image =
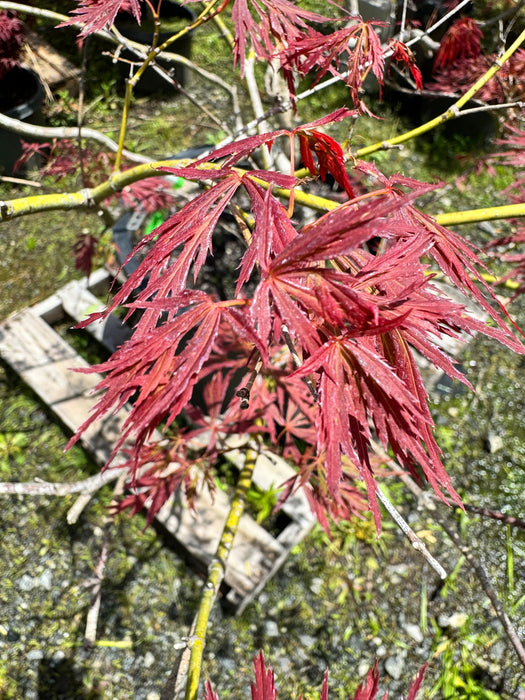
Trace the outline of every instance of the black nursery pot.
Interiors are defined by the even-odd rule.
[[[160,19],[161,25],[157,45],[161,45],[175,33],[195,19],[196,15],[191,9],[170,0],[163,0],[160,11]],[[115,27],[126,38],[150,47],[153,40],[153,29],[151,19],[147,16],[143,16],[141,25],[138,25],[135,19],[127,13],[120,13],[115,19]],[[169,82],[165,80],[152,68],[148,68],[143,75],[134,90],[138,94],[148,95],[169,92],[174,89]],[[184,35],[170,45],[168,51],[190,58],[191,54],[191,33]],[[170,63],[157,59],[157,63],[172,73],[177,82],[183,87],[186,82],[186,69],[184,65]],[[138,61],[137,57],[129,52],[124,51],[121,56],[127,60]],[[123,73],[126,78],[129,74],[129,67],[125,62],[121,62]]]
[[[31,123],[39,123],[41,115],[41,109],[44,98],[44,89],[40,80],[36,73],[29,69],[21,67],[15,67],[0,80],[0,111],[6,116]],[[16,133],[0,128],[0,168],[3,175],[13,175],[13,167],[22,153],[21,139]],[[24,140],[31,140],[26,137]]]

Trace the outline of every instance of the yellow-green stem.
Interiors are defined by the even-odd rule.
[[[130,110],[133,91],[133,85],[131,80],[127,80],[126,83],[125,96],[120,128],[118,146],[114,168],[114,172],[119,172],[123,153],[128,120]]]
[[[98,205],[103,200],[120,191],[126,186],[147,177],[165,175],[157,170],[160,166],[182,168],[191,163],[190,159],[159,161],[139,165],[122,172],[114,173],[109,180],[93,188],[71,193],[58,193],[35,195],[0,202],[0,222],[8,220],[32,213],[54,210],[67,210]],[[450,226],[499,219],[525,217],[525,202],[509,205],[441,214],[434,217],[439,224]],[[341,204],[326,198],[295,190],[295,201],[314,210],[324,212],[331,211]],[[273,193],[285,199],[290,199],[290,190],[282,188],[274,188]],[[220,167],[216,164],[211,163],[200,166],[212,169]],[[265,188],[269,184],[261,180],[256,180]]]
[[[519,36],[502,56],[496,60],[489,70],[460,98],[445,112],[439,116],[414,129],[385,141],[379,142],[360,149],[354,155],[354,157],[363,157],[380,150],[386,149],[406,141],[420,135],[453,118],[459,116],[458,112],[500,69],[525,40],[525,30],[523,30]]]
[[[157,40],[159,28],[158,17],[155,17],[155,25],[154,46],[135,74],[126,83],[126,90],[119,137],[119,145],[116,158],[114,171],[119,172],[123,152],[128,119],[133,91],[134,87],[140,79],[146,70],[159,53],[167,48],[181,37],[187,34],[211,18],[213,9],[217,4],[219,0],[212,0],[205,8],[197,18],[190,24],[184,27],[178,32],[169,37],[164,43],[157,47],[155,45]]]
[[[254,449],[248,449],[246,455],[245,462],[237,483],[236,491],[231,506],[215,556],[208,569],[208,577],[204,586],[191,643],[191,650],[186,687],[185,700],[196,700],[197,697],[208,622],[211,610],[224,577],[226,563],[232,548],[234,538],[237,531],[252,478],[253,471],[258,454]]]
[[[435,218],[438,223],[445,226],[465,224],[500,219],[507,219],[525,216],[525,202],[507,205],[455,212],[439,214]]]

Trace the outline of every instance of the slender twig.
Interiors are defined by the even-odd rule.
[[[37,188],[41,188],[42,184],[36,181],[19,178],[8,176],[0,175],[0,181],[16,184],[35,187]]]
[[[401,20],[399,34],[399,41],[404,42],[404,36],[406,28],[407,3],[407,0],[403,0],[402,9]]]
[[[264,118],[264,111],[259,90],[255,76],[255,55],[252,49],[245,59],[244,70],[244,75],[253,111],[258,123],[257,127],[258,133],[264,133],[268,131],[270,127]],[[272,167],[273,161],[267,146],[264,146],[261,150],[264,169],[268,170]]]
[[[87,37],[82,46],[82,58],[79,85],[77,120],[77,148],[79,163],[81,180],[83,187],[87,187],[87,182],[85,168],[84,155],[82,145],[82,131],[84,115],[85,82],[87,66],[87,50],[89,43],[89,37]]]
[[[450,107],[443,113],[435,118],[416,128],[385,141],[376,143],[358,150],[354,155],[356,157],[362,157],[384,149],[386,144],[391,145],[402,143],[415,137],[419,136],[448,121],[459,116],[461,108],[472,99],[477,92],[493,77],[496,75],[501,68],[518,49],[525,40],[525,31],[524,29],[518,37],[501,57],[495,60],[492,65],[476,82],[472,87],[468,90]]]
[[[249,407],[250,396],[251,390],[256,379],[263,365],[262,359],[259,358],[256,363],[256,364],[249,377],[247,383],[236,392],[236,396],[237,396],[241,399],[240,408],[244,410]]]
[[[119,477],[114,489],[112,499],[108,513],[104,520],[103,529],[102,543],[97,564],[94,569],[92,583],[91,599],[89,608],[86,619],[85,633],[84,636],[86,641],[91,644],[95,644],[102,593],[102,587],[108,556],[111,532],[115,517],[116,511],[115,507],[118,503],[118,498],[122,495],[127,474],[123,473]]]
[[[485,507],[475,506],[467,503],[463,503],[465,510],[491,519],[496,520],[513,527],[517,527],[521,529],[525,529],[525,520],[514,516],[496,511]]]
[[[127,468],[118,468],[116,469],[110,469],[89,478],[75,482],[59,483],[49,482],[38,480],[31,482],[0,482],[0,494],[7,494],[30,495],[34,496],[47,495],[62,496],[77,493],[92,493],[118,478],[124,473],[128,473]]]
[[[228,83],[216,74],[202,68],[184,56],[164,50],[156,55],[168,62],[181,64],[210,82],[228,92],[232,100],[233,112],[237,121],[237,128],[241,128],[240,119],[240,109],[236,87]],[[49,10],[28,6],[21,3],[9,2],[4,0],[0,0],[0,9],[6,9],[21,13],[52,20],[61,23],[72,20],[71,16]],[[104,30],[93,33],[99,38],[125,48],[136,55],[143,61],[148,57],[147,47],[124,37],[113,27],[111,32]],[[156,64],[151,67],[169,80],[167,73]],[[81,28],[82,24],[78,23],[70,26]]]
[[[484,568],[468,546],[464,545],[459,536],[450,526],[447,520],[436,511],[435,502],[431,499],[431,508],[425,493],[408,475],[402,474],[400,477],[403,482],[418,499],[419,503],[431,511],[432,517],[443,529],[455,546],[465,557],[477,577],[499,620],[522,665],[525,667],[525,649],[512,622],[506,613],[491,584],[488,576]]]
[[[429,564],[438,574],[442,579],[446,578],[447,574],[445,570],[437,560],[431,555],[423,541],[415,533],[398,511],[379,487],[377,487],[376,492],[378,498],[384,506],[394,521],[406,536],[411,543],[414,549],[418,551],[422,554]]]
[[[525,0],[519,0],[517,4],[503,11],[498,15],[489,19],[479,23],[479,26],[484,29],[499,23],[508,17],[514,15],[516,15],[525,4]]]
[[[74,139],[78,137],[78,127],[45,127],[27,123],[0,113],[0,126],[5,129],[16,133],[33,141],[44,141],[50,139]],[[114,152],[118,151],[118,144],[112,139],[97,130],[85,126],[82,130],[82,135],[84,139],[91,139],[101,144],[108,150]],[[124,150],[123,154],[128,160],[138,163],[143,163],[152,162],[152,158]]]
[[[224,578],[226,563],[233,545],[233,541],[239,525],[247,494],[251,484],[253,471],[258,454],[255,450],[249,449],[246,453],[245,462],[238,480],[236,490],[216,553],[208,569],[208,577],[203,589],[200,605],[195,618],[192,635],[189,641],[190,655],[187,673],[185,700],[197,700],[203,653],[205,645],[207,628],[211,610],[219,591],[220,586]]]

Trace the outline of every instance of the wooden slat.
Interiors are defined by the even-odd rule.
[[[53,89],[64,87],[75,93],[78,92],[78,81],[80,74],[80,69],[75,66],[57,52],[50,44],[46,42],[37,34],[31,31],[26,30],[25,44],[22,57],[24,64],[36,71],[43,82]]]
[[[66,314],[76,323],[83,321],[91,314],[102,311],[106,306],[90,290],[87,286],[86,280],[75,281],[67,284],[56,292],[53,296],[37,305],[34,310],[49,322],[57,320],[60,316]],[[132,336],[132,329],[111,313],[107,318],[94,322],[88,326],[87,331],[112,353]],[[93,276],[93,284],[98,284],[96,272]]]
[[[97,373],[84,374],[72,372],[70,368],[90,366],[38,314],[54,318],[67,311],[77,322],[99,302],[89,291],[85,283],[71,283],[33,309],[25,309],[0,324],[0,354],[73,433],[89,416],[97,400],[92,393],[101,378]],[[286,507],[292,522],[275,538],[245,513],[242,517],[225,573],[225,583],[229,587],[228,600],[240,611],[253,599],[285,559],[289,551],[311,529],[313,518],[301,492]],[[200,494],[195,512],[174,496],[166,503],[157,516],[158,521],[164,525],[188,553],[206,566],[214,556],[229,510],[229,498],[219,489],[212,500],[207,492]],[[82,435],[81,442],[100,464],[105,464],[122,431],[122,426],[128,415],[128,410],[123,408],[111,416],[90,426]],[[293,470],[275,455],[259,454],[253,480],[263,489],[279,485],[293,474]],[[240,465],[243,458],[241,450],[233,449],[232,460]],[[122,463],[124,455],[120,452],[112,463],[116,466]],[[107,333],[101,333],[98,338],[107,341]]]
[[[0,327],[0,346],[2,354],[8,362],[19,374],[27,370],[48,365],[54,362],[76,357],[74,350],[42,320],[28,308],[7,319]]]

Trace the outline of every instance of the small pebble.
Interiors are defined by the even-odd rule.
[[[423,641],[424,637],[419,626],[411,623],[406,623],[403,627],[408,636],[410,636],[415,642],[420,643]]]
[[[155,656],[149,651],[145,654],[144,658],[143,665],[146,668],[150,668],[155,662]]]
[[[403,672],[405,666],[405,662],[404,658],[398,655],[394,657],[389,657],[385,662],[385,670],[393,679],[398,680],[401,676]]]

